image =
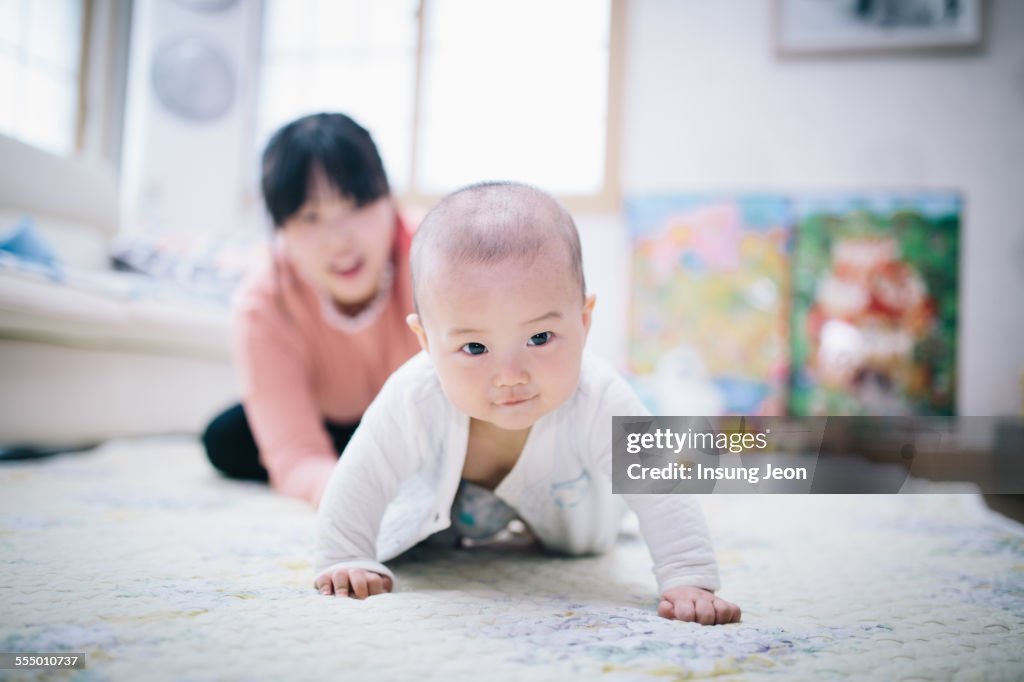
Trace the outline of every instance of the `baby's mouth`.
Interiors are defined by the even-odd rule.
[[[514,398],[506,400],[500,401],[495,402],[496,405],[503,407],[509,407],[519,405],[527,402],[531,400],[537,396],[529,396],[531,397]]]

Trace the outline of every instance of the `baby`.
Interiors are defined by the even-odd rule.
[[[315,586],[322,594],[363,598],[392,590],[393,574],[383,563],[442,531],[473,539],[493,535],[517,516],[547,550],[576,555],[603,552],[613,546],[627,505],[635,511],[652,556],[661,598],[657,613],[666,618],[712,624],[738,622],[741,609],[712,593],[719,585],[715,556],[697,501],[686,495],[612,495],[612,415],[644,415],[648,413],[624,380],[609,365],[583,351],[596,299],[586,295],[578,233],[571,217],[552,197],[532,187],[510,183],[483,183],[450,194],[428,213],[415,236],[410,256],[417,313],[407,319],[423,350],[390,377],[368,410],[332,474],[319,507]]]

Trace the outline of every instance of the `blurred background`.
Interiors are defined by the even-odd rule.
[[[1024,404],[1024,101],[1024,2],[1002,0],[380,0],[0,0],[0,444],[54,448],[146,433],[198,432],[216,410],[238,399],[226,341],[231,288],[271,231],[258,194],[258,157],[272,130],[302,113],[344,111],[372,131],[395,192],[413,222],[445,192],[482,179],[524,180],[557,194],[578,218],[589,288],[599,297],[589,347],[625,371],[654,410],[664,414],[836,414],[1021,415]]]

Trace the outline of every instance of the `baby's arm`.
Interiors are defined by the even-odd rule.
[[[739,607],[715,595],[719,585],[717,566],[712,545],[703,515],[695,498],[689,495],[673,494],[654,494],[650,495],[623,495],[627,503],[638,515],[641,530],[652,556],[661,595],[658,612],[662,617],[710,625],[737,622],[741,616]]]
[[[403,473],[413,470],[413,450],[405,437],[412,424],[399,425],[394,415],[401,407],[401,390],[389,382],[370,406],[328,481],[318,512],[315,588],[325,595],[365,597],[390,591],[394,577],[390,570],[377,560],[377,538],[385,510],[398,491]]]
[[[713,593],[720,587],[716,560],[709,532],[696,498],[682,494],[623,494],[623,499],[638,516],[641,531],[654,561],[654,570],[661,596],[658,612],[662,617],[706,624],[722,624],[740,621],[740,608]],[[611,416],[648,416],[648,412],[625,381],[620,378],[607,387],[596,416],[597,420],[589,431],[591,438],[590,452],[597,453],[599,470],[612,475]]]

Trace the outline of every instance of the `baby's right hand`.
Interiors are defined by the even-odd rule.
[[[393,583],[391,577],[359,568],[346,569],[343,568],[318,576],[315,583],[316,587],[321,594],[326,596],[353,597],[360,599],[364,599],[369,596],[381,594],[392,590]]]

